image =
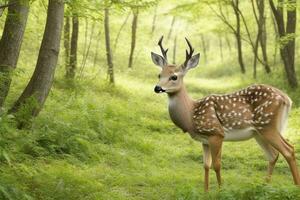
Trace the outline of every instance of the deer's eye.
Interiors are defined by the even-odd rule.
[[[177,80],[177,76],[175,75],[172,76],[168,79],[171,80],[176,81]]]

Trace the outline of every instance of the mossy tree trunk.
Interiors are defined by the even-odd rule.
[[[1,40],[0,41],[0,107],[2,107],[8,94],[12,78],[11,77],[11,73],[16,67],[19,56],[24,33],[27,21],[29,10],[29,0],[10,0],[9,3],[10,5],[8,9],[8,12]]]
[[[60,46],[61,33],[62,33],[64,17],[64,2],[61,0],[49,0],[48,7],[46,25],[40,49],[36,66],[33,74],[28,84],[19,98],[14,104],[9,112],[15,114],[19,123],[19,127],[21,128],[29,122],[32,117],[37,116],[43,107],[52,85],[59,54]],[[18,117],[18,111],[23,111],[26,110],[26,116],[23,112],[22,115]]]

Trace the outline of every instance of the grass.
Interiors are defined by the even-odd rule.
[[[260,149],[254,140],[236,143],[225,143],[223,148],[222,171],[224,184],[221,190],[218,189],[213,170],[211,170],[211,191],[207,194],[203,192],[203,176],[201,144],[193,140],[186,134],[181,133],[171,122],[168,116],[166,95],[155,95],[152,90],[155,80],[144,80],[144,74],[129,75],[137,73],[133,71],[125,75],[117,74],[117,86],[113,87],[106,84],[103,79],[86,79],[77,83],[70,88],[70,84],[58,76],[47,102],[45,108],[35,120],[32,128],[25,130],[19,130],[15,128],[12,116],[2,116],[1,135],[0,195],[0,199],[96,199],[176,199],[180,200],[209,199],[300,199],[300,190],[293,185],[291,176],[286,163],[281,156],[275,168],[272,184],[266,184],[264,180],[266,173],[267,164]],[[193,72],[186,80],[190,92],[193,97],[201,97],[212,92],[219,93],[236,89],[249,84],[251,80],[247,82],[238,76],[229,76],[221,78],[206,78]],[[297,106],[293,109],[290,119],[290,126],[286,135],[296,147],[296,151],[300,156],[299,117],[300,110]],[[298,96],[293,92],[292,97]]]

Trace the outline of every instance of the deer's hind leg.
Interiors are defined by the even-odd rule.
[[[208,139],[209,146],[211,151],[212,159],[212,164],[215,172],[219,187],[221,187],[221,167],[221,153],[222,149],[223,137],[216,135],[212,136],[211,135]]]
[[[264,152],[264,153],[266,157],[269,162],[267,173],[266,181],[269,182],[271,181],[271,177],[273,172],[273,170],[278,159],[279,153],[273,146],[262,137],[260,135],[256,135],[255,138],[257,142]]]
[[[269,129],[260,130],[261,136],[267,141],[277,150],[282,154],[288,163],[293,177],[294,182],[296,185],[300,185],[300,179],[298,170],[296,162],[295,153],[294,149],[291,145],[287,143],[285,139],[282,138],[282,137],[276,128],[267,128]]]

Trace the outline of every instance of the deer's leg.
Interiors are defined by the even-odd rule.
[[[222,147],[223,137],[216,135],[214,136],[210,136],[208,139],[209,146],[211,151],[212,159],[212,163],[214,170],[216,174],[217,179],[219,187],[221,186],[221,172],[220,174],[221,166],[221,153]]]
[[[261,135],[276,149],[284,156],[289,165],[293,178],[294,182],[296,185],[300,185],[300,179],[298,170],[296,162],[295,154],[294,149],[291,145],[287,143],[287,141],[283,139],[279,132],[275,129],[271,130],[270,129],[262,131],[261,130]]]
[[[260,146],[264,152],[266,157],[269,162],[268,169],[267,178],[266,176],[266,181],[269,182],[271,181],[271,177],[273,172],[273,170],[278,159],[279,153],[276,149],[273,148],[271,144],[267,142],[264,138],[259,135],[258,134],[255,138],[257,142]]]
[[[205,144],[202,144],[203,150],[203,160],[205,173],[204,182],[204,190],[207,191],[209,190],[209,170],[211,166],[212,161],[211,157],[211,153],[209,145]]]

